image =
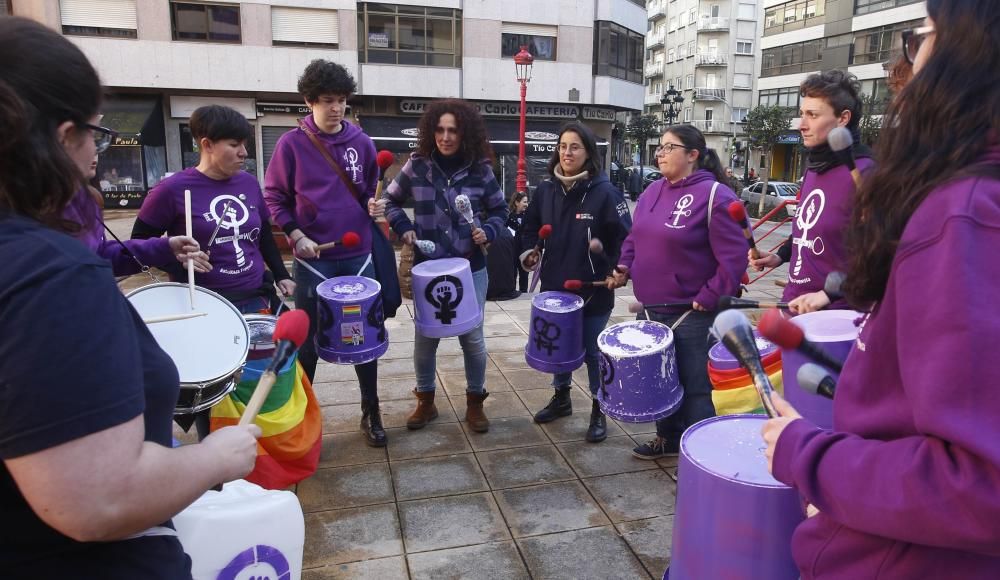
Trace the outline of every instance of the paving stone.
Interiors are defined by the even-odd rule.
[[[403,544],[395,504],[319,512],[305,515],[305,540],[303,569],[399,555],[403,554]]]
[[[471,431],[466,424],[462,423],[473,449],[478,452],[500,449],[538,445],[549,442],[542,430],[533,421],[530,417],[525,417],[490,418],[490,430],[486,433],[476,433]]]
[[[437,372],[443,374],[447,373],[452,374],[464,373],[465,369],[464,358],[460,350],[458,353],[449,355],[438,354],[436,368]],[[488,357],[486,363],[486,372],[498,370],[497,366]]]
[[[380,401],[397,400],[415,400],[413,390],[416,385],[413,375],[405,377],[379,377],[378,386],[377,390]]]
[[[613,522],[643,519],[655,516],[670,515],[674,513],[676,484],[662,469],[629,473],[624,473],[582,480]]]
[[[303,571],[302,580],[408,580],[409,576],[407,572],[406,560],[402,555],[393,557],[376,559],[311,569]]]
[[[521,367],[511,368],[506,368],[502,370],[504,376],[515,391],[535,390],[546,389],[549,391],[549,396],[551,396],[553,388],[551,384],[553,376],[527,367],[525,362]],[[523,354],[520,359],[523,361]]]
[[[416,408],[417,401],[411,392],[411,398],[404,400],[386,401],[379,403],[382,414],[383,426],[386,429],[405,427],[407,418]],[[439,415],[432,423],[453,423],[458,421],[458,417],[452,407],[447,397],[435,397],[435,402]],[[360,410],[357,418],[360,422]]]
[[[495,542],[487,544],[412,554],[407,557],[412,580],[528,580],[530,577],[513,542]]]
[[[508,336],[490,337],[486,338],[487,348],[488,352],[495,353],[519,353],[523,356],[527,338],[518,326],[518,331],[516,336]]]
[[[518,539],[517,543],[533,577],[546,579],[629,580],[650,577],[642,565],[630,551],[624,541],[611,526],[607,526]]]
[[[506,322],[496,322],[492,323],[488,322],[484,325],[484,335],[488,340],[495,337],[520,337],[522,344],[521,348],[523,349],[523,344],[526,339],[524,331],[506,315],[502,315]]]
[[[490,358],[494,367],[503,371],[521,369],[528,369],[530,368],[525,361],[523,350],[519,352],[508,352],[490,353]]]
[[[322,407],[323,425],[322,429],[324,434],[342,433],[358,431],[359,427],[361,414],[360,405],[356,404],[345,404],[341,405],[333,405]]]
[[[407,461],[393,461],[392,466],[392,477],[398,501],[418,499],[448,495],[488,491],[488,485],[473,454],[463,454]]]
[[[644,442],[655,437],[656,429],[655,422],[641,423],[633,423],[615,420],[619,427],[626,433],[630,435],[640,435],[639,437],[635,437],[635,439]],[[650,435],[649,437],[645,437],[645,435]]]
[[[477,453],[477,457],[488,482],[493,489],[498,489],[576,479],[576,476],[562,457],[551,444],[546,446],[515,448],[481,453]]]
[[[670,515],[616,524],[623,538],[631,547],[651,575],[655,578],[660,578],[670,563],[671,547],[674,516]]]
[[[504,301],[497,303],[503,311],[510,313],[530,312],[532,308],[532,299],[535,294],[523,294],[516,299]]]
[[[342,382],[350,382],[357,383],[357,376],[353,366],[333,364],[320,360],[317,365],[314,377],[313,383]]]
[[[349,381],[320,382],[320,366],[317,369],[317,380],[312,386],[318,402],[321,407],[324,406],[344,404],[360,404],[361,399],[360,390],[356,376],[353,375],[353,368],[351,371],[352,374]]]
[[[484,403],[484,409],[487,416],[490,420],[507,417],[528,416],[529,414],[527,409],[515,393],[511,392],[490,392],[489,396]],[[464,392],[459,395],[454,395],[449,397],[460,421],[464,422],[465,412],[467,405],[466,396]]]
[[[380,361],[395,360],[412,360],[413,352],[413,339],[411,330],[409,341],[397,340],[401,338],[398,333],[389,332],[389,346],[387,350],[379,359]]]
[[[363,435],[358,430],[357,432],[339,433],[323,436],[319,466],[321,468],[384,462],[388,460],[385,448],[376,448],[368,446]]]
[[[388,429],[387,434],[390,440],[388,447],[389,456],[393,461],[465,453],[473,450],[460,426],[456,423],[444,423],[438,424],[433,422],[420,430],[409,430],[405,428]]]
[[[630,454],[635,444],[630,437],[610,437],[603,442],[596,444],[585,442],[577,442],[561,443],[557,445],[561,453],[580,477],[591,477],[659,468],[655,462],[637,459]]]
[[[412,356],[406,358],[390,360],[380,360],[378,367],[378,374],[380,378],[386,377],[407,378],[412,380],[414,373],[413,361]]]
[[[373,465],[360,465],[338,468],[318,469],[315,474],[299,483],[297,493],[304,512],[310,512],[384,503],[394,501],[393,486],[388,464],[375,464]]]
[[[444,389],[448,396],[453,396],[464,395],[467,390],[467,381],[464,372],[464,368],[462,371],[457,373],[440,373],[438,379],[438,387]],[[502,373],[498,370],[494,370],[485,372],[485,387],[487,391],[491,393],[498,392],[508,392],[512,390],[509,384]]]
[[[610,522],[580,482],[576,481],[515,488],[494,492],[498,504],[508,523],[514,538],[606,525]]]
[[[498,508],[491,494],[483,493],[403,502],[398,505],[403,536],[408,553],[442,549],[510,539],[509,533]]]
[[[578,441],[584,440],[589,426],[592,406],[592,399],[581,388],[574,386],[571,392],[571,399],[573,406],[573,414],[569,416],[560,418],[540,426],[553,442]],[[518,391],[518,395],[532,414],[536,413],[546,406],[554,393],[554,388]],[[610,418],[607,422],[608,437],[620,436],[625,434]]]

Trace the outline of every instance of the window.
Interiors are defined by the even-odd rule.
[[[688,42],[688,55],[691,56],[695,56],[696,52],[696,41],[693,40]]]
[[[281,7],[275,6],[271,8],[272,38],[272,44],[276,46],[288,45],[310,47],[326,47],[337,48],[339,41],[339,13],[335,10],[325,10]]]
[[[762,51],[762,64],[761,77],[816,71],[821,69],[822,49],[825,43],[824,38],[805,42],[793,44]]]
[[[642,74],[642,59],[644,40],[643,36],[638,33],[608,21],[596,21],[594,31],[595,36],[594,71],[594,76],[607,76],[618,78],[637,83],[641,82]]]
[[[173,40],[186,40],[228,43],[241,43],[240,14],[240,8],[238,4],[219,5],[181,2],[170,3],[171,11]]]
[[[693,74],[688,74],[685,78],[685,89],[690,89],[694,88],[695,75]]]
[[[862,64],[883,62],[888,60],[894,47],[900,47],[902,31],[920,25],[921,20],[913,20],[861,31],[855,32],[854,46],[851,57],[850,64]]]
[[[855,0],[854,14],[858,15],[870,13],[918,2],[921,0]]]
[[[823,22],[822,18],[825,14],[825,8],[826,0],[795,0],[773,6],[766,9],[764,19],[765,35],[778,33],[788,30],[793,30],[815,25]]]
[[[692,118],[692,108],[690,107],[686,107],[685,109],[684,107],[683,118],[684,122],[690,122]]]
[[[854,40],[852,33],[838,35],[826,37],[826,49],[835,48],[841,46],[852,45]]]
[[[734,74],[733,80],[733,84],[734,88],[751,88],[751,84],[752,82],[750,74],[736,73],[738,74]]]
[[[737,123],[741,123],[745,122],[746,118],[750,109],[737,107],[732,109],[732,117],[731,121]]]
[[[677,90],[681,90],[682,86],[682,77],[678,76],[677,78],[676,76],[675,84],[673,85]]]
[[[864,102],[870,97],[873,101],[864,103],[864,113],[879,115],[884,113],[890,99],[890,91],[888,90],[887,79],[883,78],[879,78],[861,81],[861,94]]]
[[[688,23],[690,24],[694,24],[697,20],[697,10],[696,8],[692,8],[689,12],[688,19]]]
[[[503,57],[511,58],[519,52],[521,46],[526,46],[528,50],[536,60],[545,60],[552,61],[556,60],[557,32],[557,26],[549,26],[525,24],[503,23],[501,27],[502,38],[501,43],[501,53]]]
[[[677,58],[680,59],[686,58],[687,54],[687,45],[681,42],[677,49]]]
[[[737,40],[736,47],[736,54],[745,55],[753,55],[753,42],[748,40]]]
[[[377,3],[358,3],[359,43],[359,62],[364,63],[451,67],[456,68],[461,66],[461,36],[462,10],[416,6],[401,6]]]
[[[677,29],[678,25],[676,16],[669,18],[669,31],[673,32]]]
[[[667,52],[667,56],[666,60],[668,63],[674,61],[675,59],[675,51],[673,48],[669,48]]]
[[[98,7],[91,0],[61,0],[59,5],[62,30],[63,34],[70,35],[93,36],[120,38],[137,38],[136,0],[103,0]],[[4,0],[0,14],[8,14],[12,13],[10,0]]]
[[[0,0],[0,14],[5,13],[9,15],[12,14],[12,6],[9,0]]]
[[[713,18],[718,18],[720,15],[720,6],[717,4],[712,4],[711,7],[710,11],[712,19]]]
[[[758,105],[765,106],[779,106],[793,110],[797,117],[800,101],[799,86],[776,89],[768,89],[759,91]]]
[[[738,13],[737,18],[743,20],[756,20],[756,8],[755,4],[740,3],[738,7]]]

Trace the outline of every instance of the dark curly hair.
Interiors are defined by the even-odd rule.
[[[835,69],[819,73],[812,74],[803,81],[800,86],[800,96],[823,99],[832,106],[835,114],[839,116],[844,110],[849,110],[851,114],[847,127],[852,133],[856,133],[861,119],[862,104],[860,96],[861,85],[854,74]]]
[[[298,80],[298,92],[310,103],[316,102],[320,96],[326,94],[343,95],[349,98],[356,92],[356,84],[354,79],[345,67],[333,62],[321,59],[315,59],[308,65]]]
[[[192,114],[189,120],[190,132],[196,141],[206,138],[213,142],[225,139],[231,139],[239,141],[246,141],[254,131],[247,119],[239,112],[229,107],[218,105],[208,105],[196,109]]]
[[[426,108],[418,124],[417,153],[428,158],[436,149],[435,131],[441,116],[450,113],[455,117],[460,139],[460,153],[467,163],[487,159],[494,162],[494,153],[488,139],[484,121],[476,108],[463,100],[453,99],[444,99],[431,102]]]

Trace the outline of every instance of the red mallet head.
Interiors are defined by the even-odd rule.
[[[583,282],[580,280],[575,280],[571,279],[564,282],[564,289],[572,291],[580,290],[583,286]]]
[[[602,253],[604,249],[601,241],[597,238],[590,239],[589,247],[589,251],[592,253],[598,254]]]
[[[782,348],[791,350],[796,349],[803,343],[804,337],[804,332],[800,327],[786,319],[778,309],[769,309],[762,317],[759,322],[758,327],[759,332],[766,338],[777,345]]]
[[[355,247],[361,244],[361,238],[356,232],[350,231],[345,233],[342,237],[342,244],[346,247]]]
[[[395,159],[393,154],[389,151],[385,150],[382,150],[377,153],[376,162],[380,170],[384,171],[393,165]]]
[[[288,310],[278,318],[275,327],[273,334],[273,339],[276,343],[282,340],[287,340],[293,343],[297,349],[303,344],[307,337],[309,329],[309,315],[302,309]]]
[[[552,226],[549,224],[544,224],[539,230],[538,234],[539,238],[543,240],[548,238],[552,232]]]
[[[744,271],[741,277],[741,284],[746,285],[750,283],[750,280],[748,272]]]
[[[731,218],[737,223],[741,225],[745,224],[747,217],[746,210],[742,202],[738,200],[735,200],[728,205],[727,210]]]

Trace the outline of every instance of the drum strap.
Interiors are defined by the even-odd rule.
[[[106,224],[103,219],[100,219],[102,226],[123,249],[128,256],[140,267],[140,271],[150,276],[150,277],[154,283],[158,283],[159,279],[153,274],[149,266],[142,263],[135,255]]]

